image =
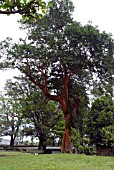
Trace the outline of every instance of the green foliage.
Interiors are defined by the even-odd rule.
[[[97,98],[104,95],[109,94],[113,97],[113,89],[114,81],[111,77],[110,79],[110,82],[108,83],[104,83],[104,84],[94,81],[93,82],[93,86],[91,92],[95,99],[96,98]]]
[[[22,143],[24,143],[24,145],[29,145],[30,143],[30,141],[26,140]]]
[[[84,135],[82,136],[79,131],[73,128],[72,129],[71,134],[72,132],[72,138],[73,146],[78,150],[76,151],[80,154],[85,153],[83,154],[90,155],[95,154],[95,147],[94,146],[90,146],[90,142],[89,138],[85,137]]]
[[[83,149],[83,153],[85,153],[87,155],[95,155],[96,154],[96,150],[95,146],[90,146],[86,145],[82,148],[85,148]]]
[[[62,140],[65,127],[65,124],[63,114],[60,110],[59,112],[59,116],[58,119],[55,124],[55,127],[54,125],[51,131],[55,140],[55,145],[61,146],[60,145],[62,144]],[[54,145],[54,143],[51,144]]]
[[[18,13],[22,15],[22,19],[24,20],[28,19],[26,20],[33,21],[35,19],[43,17],[46,13],[47,8],[48,4],[50,7],[50,3],[47,4],[45,1],[39,0],[20,0],[22,1],[18,0],[1,0],[0,3],[0,14],[8,14],[6,15],[14,14]]]
[[[94,101],[92,104],[92,105],[88,113],[87,112],[86,123],[86,132],[89,136],[91,140],[92,143],[94,144],[98,143],[102,143],[103,142],[103,138],[101,132],[102,128],[104,128],[104,129],[114,124],[114,104],[112,99],[113,98],[107,95],[106,96],[102,96]]]
[[[72,129],[71,133],[72,131],[72,140],[74,147],[76,147],[78,150],[80,147],[82,142],[81,141],[81,137],[80,132],[73,128]]]
[[[4,98],[2,95],[0,103],[0,119],[1,119],[0,123],[1,129],[0,127],[1,131],[1,135],[9,135],[11,137],[10,144],[12,147],[14,144],[14,142],[18,134],[20,126],[21,126],[22,120],[22,115],[21,111],[22,107],[21,107],[19,102],[14,94],[12,94],[8,96],[7,91]]]
[[[107,127],[103,127],[101,130],[101,133],[103,144],[109,147],[114,147],[114,125],[111,125]]]

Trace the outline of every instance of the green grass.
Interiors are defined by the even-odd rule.
[[[35,155],[23,153],[11,152],[0,152],[0,156],[1,154],[5,154],[9,155],[7,156],[0,157],[0,170],[114,170],[114,157],[102,156],[91,156],[72,154],[50,154],[45,155],[43,154],[39,155]]]

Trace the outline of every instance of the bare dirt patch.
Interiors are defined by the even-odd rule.
[[[14,156],[14,155],[2,154],[0,154],[0,157],[10,156]]]

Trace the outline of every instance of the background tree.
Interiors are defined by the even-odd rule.
[[[111,125],[107,127],[103,127],[101,131],[102,141],[104,145],[110,147],[114,147],[114,125]]]
[[[93,83],[93,87],[91,89],[91,93],[93,96],[93,100],[94,100],[104,95],[110,94],[113,98],[113,90],[114,82],[112,78],[110,78],[110,83],[105,83],[103,84],[99,82],[94,81]]]
[[[64,114],[65,122],[65,128],[62,146],[62,151],[66,152],[70,150],[71,129],[70,124],[71,117],[68,86],[71,79],[73,79],[78,85],[82,83],[84,88],[88,84],[92,85],[94,79],[95,79],[103,84],[110,81],[112,77],[113,69],[113,41],[110,35],[104,32],[100,32],[97,28],[89,24],[83,26],[79,23],[72,20],[71,13],[74,8],[72,2],[67,0],[63,1],[59,0],[51,2],[53,6],[48,9],[46,16],[42,20],[38,20],[32,24],[26,24],[22,27],[28,29],[28,37],[29,41],[27,44],[26,40],[21,40],[20,44],[16,44],[10,45],[11,48],[9,49],[9,42],[4,42],[1,47],[4,51],[3,45],[5,47],[6,55],[7,56],[2,64],[2,68],[5,67],[17,68],[37,86],[44,92],[48,99],[58,102],[61,106],[62,110]],[[79,95],[76,106],[78,111],[79,106],[78,101],[82,101]]]
[[[106,96],[102,96],[94,101],[92,104],[92,105],[88,113],[87,112],[86,129],[87,127],[86,135],[87,133],[90,138],[91,142],[91,144],[97,145],[95,144],[103,143],[103,139],[101,131],[102,131],[102,128],[107,128],[108,126],[112,126],[114,123],[114,104],[111,96],[107,95]]]
[[[2,97],[2,100],[0,102],[0,116],[1,122],[0,120],[1,130],[1,134],[4,135],[9,135],[11,137],[10,142],[10,146],[12,146],[13,148],[15,140],[18,134],[20,126],[21,126],[22,120],[21,107],[19,101],[15,100],[17,99],[11,96],[6,96],[8,97]]]
[[[55,138],[59,137],[53,132],[57,130],[56,129],[57,122],[62,118],[60,110],[58,106],[58,105],[53,102],[48,100],[42,92],[33,84],[27,79],[22,76],[17,76],[19,77],[15,77],[15,81],[8,81],[8,88],[10,85],[11,89],[10,94],[12,93],[16,93],[20,102],[22,109],[21,111],[24,119],[25,119],[25,124],[22,129],[23,135],[27,136],[31,136],[31,138],[36,137],[40,138],[39,139],[39,150],[42,146],[45,153],[46,149],[47,141],[49,141],[48,144],[54,143]],[[47,139],[51,138],[50,139],[50,140]]]
[[[40,19],[43,15],[44,14],[46,13],[47,5],[45,1],[39,0],[20,0],[22,1],[18,0],[1,0],[0,3],[0,14],[5,14],[9,15],[11,14],[15,14],[17,13],[22,15],[22,18],[23,20],[28,19],[32,21],[33,19],[37,19],[39,17]]]
[[[46,102],[44,102],[43,97],[45,96],[40,96],[42,95],[38,96],[37,97],[37,102],[35,102],[36,98],[30,98],[33,100],[26,101],[27,106],[23,112],[23,114],[26,119],[30,119],[30,126],[31,124],[33,128],[32,129],[30,128],[24,129],[25,134],[27,135],[27,132],[29,136],[30,134],[30,133],[35,136],[39,138],[39,149],[43,148],[43,151],[46,152],[46,146],[49,145],[55,145],[55,141],[58,136],[57,136],[55,132],[57,128],[56,127],[57,123],[62,117],[58,108],[57,110],[57,105],[54,103],[50,101]],[[28,104],[29,102],[29,106]],[[28,129],[28,133],[27,131]]]

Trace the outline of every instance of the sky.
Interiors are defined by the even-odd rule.
[[[114,0],[72,0],[75,6],[75,9],[73,15],[74,20],[75,20],[83,24],[87,24],[89,22],[87,21],[92,21],[92,23],[95,27],[96,24],[101,31],[105,31],[108,33],[112,33],[113,37],[114,35],[114,22],[113,18],[114,14]],[[8,16],[4,15],[0,15],[0,41],[3,41],[7,37],[11,37],[16,41],[18,41],[19,38],[23,38],[25,35],[25,33],[19,29],[19,25],[17,21],[19,18],[20,20],[20,15],[16,14],[17,15],[12,15]],[[3,91],[3,88],[7,79],[11,79],[12,78],[18,74],[19,74],[18,72],[10,70],[6,71],[0,71],[0,91]]]

